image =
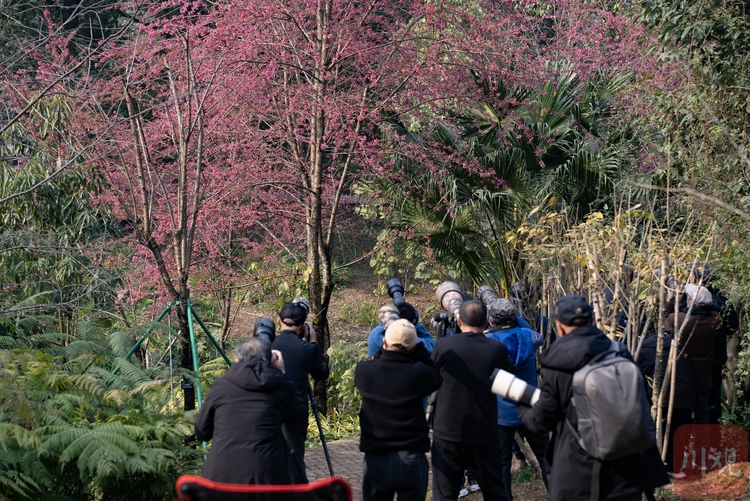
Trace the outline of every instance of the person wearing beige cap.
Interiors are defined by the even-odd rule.
[[[719,332],[721,320],[718,312],[712,310],[712,293],[705,287],[694,284],[687,284],[684,289],[687,299],[687,309],[676,314],[673,307],[667,307],[667,312],[671,311],[665,322],[665,331],[677,339],[680,348],[687,356],[696,379],[697,387],[697,402],[694,409],[694,424],[709,424],[710,399],[712,384],[712,372],[715,340]]]
[[[361,435],[360,450],[364,452],[363,501],[392,501],[396,494],[399,501],[424,501],[427,492],[429,468],[425,454],[430,448],[429,432],[421,400],[441,386],[442,379],[424,344],[418,341],[415,325],[406,319],[397,319],[390,322],[385,330],[381,348],[372,359],[359,362],[355,372],[355,384],[362,397],[360,416]]]

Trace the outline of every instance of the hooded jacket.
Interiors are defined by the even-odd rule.
[[[291,379],[266,361],[251,360],[236,363],[221,377],[215,380],[198,414],[195,425],[196,439],[205,441],[213,440],[202,473],[203,477],[216,482],[244,484],[289,484],[286,449],[281,430],[282,423],[290,421],[293,417],[305,412],[306,402],[299,395]]]
[[[487,337],[503,342],[507,346],[509,362],[512,366],[511,371],[514,375],[534,387],[538,386],[536,369],[536,352],[543,341],[541,334],[528,328],[520,327],[495,326],[489,329],[486,333]],[[497,396],[498,412],[498,425],[507,426],[517,426],[522,424],[518,414],[518,403]]]
[[[545,457],[549,470],[548,478],[551,501],[590,501],[594,459],[582,449],[565,423],[566,416],[575,429],[579,424],[572,400],[572,379],[574,372],[586,365],[594,356],[610,349],[611,341],[595,326],[583,326],[559,338],[540,355],[541,397],[534,407],[519,407],[520,420],[532,433],[554,432]],[[599,481],[600,499],[611,499],[633,495],[666,484],[669,480],[655,445],[650,449],[637,454],[602,463]],[[628,357],[626,350],[622,349],[621,354]]]

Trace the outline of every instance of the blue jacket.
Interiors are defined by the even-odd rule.
[[[534,387],[538,387],[536,368],[536,353],[544,338],[538,332],[523,326],[519,321],[519,326],[507,328],[499,327],[492,327],[486,333],[487,337],[500,341],[506,344],[508,351],[508,358],[513,367],[512,374]],[[517,426],[522,424],[518,414],[518,404],[512,401],[497,396],[498,408],[498,425],[507,426]]]
[[[368,358],[371,358],[382,348],[385,329],[382,324],[378,324],[370,333],[368,339]],[[419,342],[423,343],[428,352],[432,353],[435,345],[435,341],[434,339],[422,323],[417,323],[415,326]]]

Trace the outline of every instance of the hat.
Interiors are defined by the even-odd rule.
[[[685,287],[685,292],[697,306],[707,306],[712,304],[713,300],[712,294],[707,288],[703,286],[699,287],[693,284],[687,284]]]
[[[389,347],[396,347],[400,346],[407,350],[410,350],[416,346],[418,340],[415,327],[412,323],[405,319],[399,319],[390,323],[386,329],[384,337]]]
[[[380,308],[378,315],[378,318],[381,324],[387,327],[389,323],[400,318],[399,314],[399,310],[392,304],[388,304]]]
[[[281,310],[279,314],[279,318],[282,323],[290,327],[295,327],[303,324],[307,317],[307,310],[300,303],[287,302]]]
[[[580,295],[569,294],[560,299],[555,306],[554,315],[557,321],[564,325],[573,326],[576,320],[590,320],[593,315],[592,309],[586,300]]]
[[[497,299],[489,303],[488,308],[488,313],[492,322],[496,325],[504,324],[515,319],[518,316],[515,308],[510,300],[500,298],[502,299]]]

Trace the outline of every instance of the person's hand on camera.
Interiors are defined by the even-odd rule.
[[[312,343],[316,342],[315,333],[313,326],[311,322],[307,321],[304,325],[304,340]]]
[[[281,351],[277,350],[272,350],[271,359],[270,363],[272,367],[276,368],[285,374],[285,367],[283,357]]]

